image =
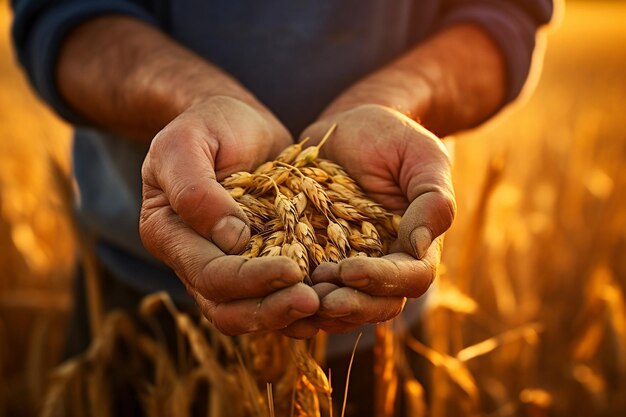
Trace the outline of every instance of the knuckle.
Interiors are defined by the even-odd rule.
[[[195,184],[191,184],[181,179],[177,179],[172,183],[171,196],[170,201],[173,209],[179,214],[183,216],[188,215],[193,215],[203,203],[207,196],[203,193],[199,192],[199,188]]]
[[[448,211],[449,215],[449,222],[451,225],[456,216],[457,212],[457,205],[456,200],[454,196],[451,192],[446,192],[443,196],[444,202]]]
[[[153,177],[153,173],[151,161],[151,155],[152,154],[148,153],[145,158],[142,164],[141,171],[141,176],[142,180],[144,183],[148,182],[152,182],[151,181]]]
[[[435,280],[438,274],[439,261],[435,262],[428,262],[428,271],[430,272],[428,276],[428,280],[424,289],[422,293],[426,292],[431,285]]]
[[[182,255],[175,268],[178,275],[182,276],[185,281],[197,292],[208,300],[214,300],[214,298],[209,296],[213,294],[209,290],[208,292],[210,280],[203,279],[206,266],[198,271],[197,269],[193,267],[193,262],[188,256]]]
[[[157,212],[142,209],[140,213],[139,232],[140,238],[143,244],[150,253],[157,257],[162,259],[164,255],[161,245],[161,241],[159,237],[160,221]]]
[[[148,151],[147,156],[144,162],[144,168],[148,168],[150,164],[160,161],[162,155],[167,155],[173,141],[173,135],[171,135],[171,125],[168,125],[159,132],[157,134],[152,140]]]
[[[229,295],[232,291],[233,282],[237,282],[232,279],[231,268],[223,264],[219,258],[205,264],[199,273],[195,274],[191,279],[193,284],[202,292],[204,296],[212,300],[219,301],[226,301],[233,298]]]
[[[456,201],[454,196],[451,191],[446,190],[442,189],[435,190],[436,196],[432,201],[434,211],[437,212],[441,219],[442,225],[445,229],[449,228],[453,221],[456,215],[457,209]]]
[[[437,272],[437,266],[433,264],[426,258],[421,261],[425,267],[421,268],[416,268],[411,271],[407,284],[406,291],[401,294],[404,296],[410,298],[417,298],[423,295],[427,290],[435,279]]]
[[[259,322],[262,328],[269,330],[281,330],[286,328],[296,319],[289,319],[287,315],[281,315],[259,314]]]
[[[245,333],[246,332],[236,330],[233,328],[226,326],[219,326],[218,329],[221,333],[227,336],[238,336]]]
[[[362,104],[356,107],[353,111],[361,113],[365,116],[383,115],[387,114],[391,115],[394,112],[388,107],[383,105],[377,104]]]
[[[421,280],[423,281],[416,283],[416,285],[412,285],[409,289],[409,290],[405,295],[409,298],[417,298],[421,296],[425,291],[424,285],[423,282],[425,281]],[[425,287],[427,288],[429,284]]]
[[[430,287],[436,278],[438,271],[438,262],[433,262],[427,259],[423,259],[426,266],[425,274],[421,274],[420,279],[417,283],[418,284],[411,287],[415,290],[410,294],[406,294],[410,298],[417,298],[423,295]]]
[[[228,326],[224,324],[219,320],[213,319],[212,323],[215,328],[221,333],[227,336],[236,336],[243,333],[235,331],[233,328]]]
[[[378,306],[374,309],[372,309],[371,313],[367,320],[368,323],[378,323],[390,320],[397,316],[402,312],[405,302],[406,298],[402,297],[391,297],[381,301],[381,305]]]
[[[155,254],[154,240],[154,236],[153,227],[148,217],[147,217],[142,210],[140,217],[139,230],[140,237],[143,244],[150,253]]]

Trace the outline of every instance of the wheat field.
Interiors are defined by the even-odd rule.
[[[448,236],[439,277],[424,320],[425,340],[402,340],[423,362],[424,373],[415,380],[402,360],[389,361],[399,376],[394,382],[408,400],[408,416],[626,416],[626,196],[620,193],[626,188],[626,76],[626,4],[616,1],[569,2],[557,28],[550,29],[542,75],[533,94],[483,127],[455,138],[455,182],[460,212]],[[75,236],[67,198],[69,163],[69,128],[59,121],[32,96],[14,62],[7,36],[10,19],[7,2],[0,0],[0,86],[0,359],[0,416],[34,416],[40,413],[49,394],[49,373],[58,360],[63,342],[64,320],[71,306],[70,290],[77,250],[84,249]],[[196,327],[180,317],[181,334],[197,339],[196,361],[215,366],[198,338],[201,331],[207,339],[214,337],[202,323]],[[104,321],[104,329],[122,339],[130,327],[119,314]],[[207,373],[188,371],[186,378],[196,384],[211,383]],[[137,344],[143,353],[159,351],[158,346],[143,337]],[[83,362],[105,361],[96,348]],[[246,373],[240,370],[233,386],[250,382]],[[165,302],[153,297],[142,310],[149,319],[151,304]],[[229,381],[232,375],[215,371],[213,375]],[[235,395],[225,382],[222,396]],[[79,366],[75,363],[60,370],[67,374]],[[221,349],[228,350],[229,340],[219,339]],[[284,405],[274,397],[277,416]],[[267,392],[256,392],[267,404]],[[285,341],[275,341],[277,352]]]

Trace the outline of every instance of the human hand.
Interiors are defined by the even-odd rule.
[[[324,263],[311,274],[315,289],[321,299],[320,309],[313,320],[321,329],[331,332],[344,332],[364,323],[375,323],[391,319],[401,312],[407,299],[421,296],[429,287],[435,276],[441,253],[442,235],[450,226],[455,215],[456,207],[451,179],[451,163],[445,147],[439,139],[417,123],[397,111],[378,105],[364,105],[325,118],[306,129],[302,136],[320,139],[332,123],[337,123],[337,130],[321,149],[322,155],[339,163],[359,184],[369,196],[392,212],[402,214],[398,239],[392,246],[391,253],[381,258],[350,258],[337,263]]]
[[[297,264],[287,257],[268,257],[249,259],[234,255],[242,251],[251,237],[245,213],[218,182],[234,172],[252,169],[271,158],[292,143],[289,133],[270,113],[229,97],[217,96],[195,104],[176,118],[153,139],[142,168],[143,194],[140,221],[140,233],[144,244],[152,254],[173,268],[206,317],[222,332],[230,335],[265,330],[282,330],[294,336],[305,337],[317,333],[317,328],[296,321],[316,313],[320,300],[312,288],[300,283],[303,277]]]

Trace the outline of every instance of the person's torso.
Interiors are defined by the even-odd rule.
[[[439,5],[439,0],[274,0],[270,1],[238,0],[162,0],[148,2],[162,24],[162,29],[179,42],[228,72],[238,79],[277,115],[296,137],[341,91],[367,74],[381,67],[432,31]],[[99,255],[105,267],[125,282],[142,291],[169,290],[177,298],[186,299],[184,290],[173,273],[150,256],[143,247],[138,232],[139,213],[141,201],[141,165],[147,149],[126,139],[92,129],[76,129],[74,152],[75,173],[81,194],[79,213],[84,226],[101,241]]]
[[[295,136],[316,118],[325,106],[345,88],[400,54],[418,33],[416,26],[426,29],[432,21],[435,8],[416,13],[414,0],[276,0],[264,2],[248,0],[185,0],[172,2],[169,32],[174,38],[236,77],[276,114]],[[415,22],[417,15],[422,22]]]

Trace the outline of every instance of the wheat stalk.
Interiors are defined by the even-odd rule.
[[[283,150],[274,161],[265,162],[254,173],[243,172],[233,173],[221,183],[237,201],[247,216],[253,233],[249,243],[242,255],[250,258],[262,256],[287,256],[295,261],[301,269],[304,282],[310,284],[310,272],[324,261],[338,262],[348,257],[363,256],[382,256],[397,236],[400,217],[386,211],[383,207],[369,199],[347,172],[337,164],[319,157],[320,149],[330,138],[337,126],[333,125],[318,145],[303,148],[306,139]]]

